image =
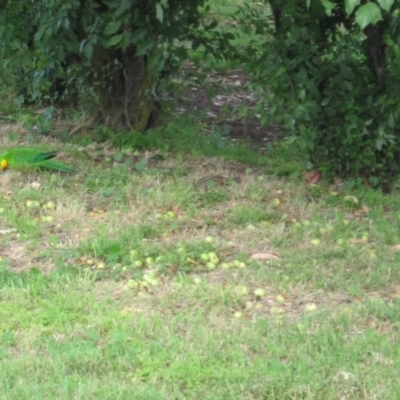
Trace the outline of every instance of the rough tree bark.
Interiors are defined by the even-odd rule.
[[[118,49],[113,49],[95,48],[92,60],[93,72],[90,77],[96,82],[95,90],[99,101],[99,110],[102,122],[107,126],[132,130],[143,132],[154,123],[155,116],[158,112],[157,106],[153,94],[153,89],[158,78],[154,76],[149,72],[147,60],[147,56],[136,56],[136,51],[135,46],[131,46],[124,52]],[[118,59],[118,63],[113,62]]]
[[[385,75],[387,64],[387,48],[384,42],[383,34],[385,22],[381,22],[374,25],[369,25],[364,31],[366,37],[367,55],[369,59],[370,63],[370,67],[375,77],[376,85],[379,91],[384,89],[385,81]]]

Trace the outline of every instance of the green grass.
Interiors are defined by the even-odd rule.
[[[3,399],[61,398],[104,399],[113,398],[174,399],[217,398],[280,399],[395,398],[398,394],[398,301],[400,221],[397,215],[399,194],[384,195],[379,192],[332,187],[323,182],[313,188],[294,178],[277,177],[274,156],[264,165],[250,166],[214,157],[190,154],[187,148],[135,152],[104,145],[99,159],[99,149],[92,145],[78,149],[71,145],[65,147],[66,161],[81,165],[79,174],[63,175],[33,170],[11,170],[2,176],[0,218],[3,233],[0,237],[2,268],[0,272],[0,377]],[[162,153],[165,159],[146,163],[140,171],[135,166],[138,160]],[[265,260],[249,260],[257,252],[276,256]],[[253,293],[256,288],[266,291],[260,298]],[[40,148],[58,147],[54,140],[51,145],[39,144]]]
[[[213,399],[369,399],[395,399],[400,396],[399,365],[400,197],[396,191],[391,194],[324,182],[309,186],[302,180],[302,162],[283,144],[273,144],[263,156],[243,145],[231,144],[216,127],[211,129],[200,114],[171,117],[163,127],[135,136],[98,127],[85,136],[76,136],[67,144],[42,135],[47,121],[14,103],[10,92],[0,109],[14,124],[3,130],[0,141],[3,151],[14,146],[32,146],[44,150],[63,149],[62,160],[80,168],[77,174],[62,174],[28,169],[8,171],[0,176],[0,367],[1,399]],[[239,2],[213,1],[214,12],[233,13]],[[235,65],[207,59],[204,68],[227,70]],[[39,131],[25,131],[39,124]],[[243,42],[254,33],[241,36]]]

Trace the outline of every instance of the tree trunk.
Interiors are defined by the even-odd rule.
[[[99,47],[95,49],[92,59],[93,72],[90,76],[98,98],[101,123],[113,128],[132,130],[143,132],[154,123],[154,117],[158,112],[157,105],[153,94],[156,83],[157,76],[153,76],[148,70],[147,56],[136,56],[136,46],[131,46],[124,52],[118,49],[105,49]]]
[[[387,50],[386,46],[384,42],[383,33],[386,27],[384,21],[375,25],[371,25],[367,26],[364,31],[366,35],[367,56],[370,62],[370,67],[375,77],[376,85],[379,90],[383,90],[385,85],[385,76],[387,64]]]

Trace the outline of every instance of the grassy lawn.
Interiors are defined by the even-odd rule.
[[[385,195],[371,191],[351,191],[339,185],[307,185],[301,179],[275,177],[273,173],[280,160],[262,159],[256,166],[232,161],[232,154],[244,154],[246,150],[225,148],[226,157],[207,157],[183,152],[118,150],[106,145],[62,145],[55,140],[37,138],[34,144],[24,142],[25,136],[13,127],[13,133],[3,130],[1,149],[25,145],[48,150],[62,148],[61,162],[79,167],[78,174],[61,174],[44,171],[11,169],[0,177],[1,272],[0,313],[0,379],[3,399],[229,399],[390,399],[400,395],[397,379],[399,372],[399,251],[400,245],[399,194]]]
[[[100,129],[67,143],[41,134],[50,131],[50,119],[14,106],[9,95],[0,106],[2,121],[0,128],[0,152],[15,147],[33,147],[44,151],[60,150],[58,160],[79,170],[75,175],[24,168],[11,168],[0,176],[0,400],[65,399],[127,400],[234,399],[242,400],[349,399],[400,399],[400,331],[400,196],[397,191],[387,195],[373,190],[351,189],[345,182],[308,184],[303,179],[301,166],[283,145],[273,143],[263,156],[242,145],[229,145],[229,139],[200,116],[178,116],[165,126],[135,137],[116,133],[105,143]],[[211,10],[229,16],[242,2],[220,1]],[[231,65],[205,59],[202,69],[228,71]],[[191,55],[199,65],[204,55],[201,49]]]

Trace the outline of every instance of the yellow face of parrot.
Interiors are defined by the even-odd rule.
[[[6,159],[2,159],[0,163],[0,167],[3,171],[7,169],[9,165],[8,161]]]

